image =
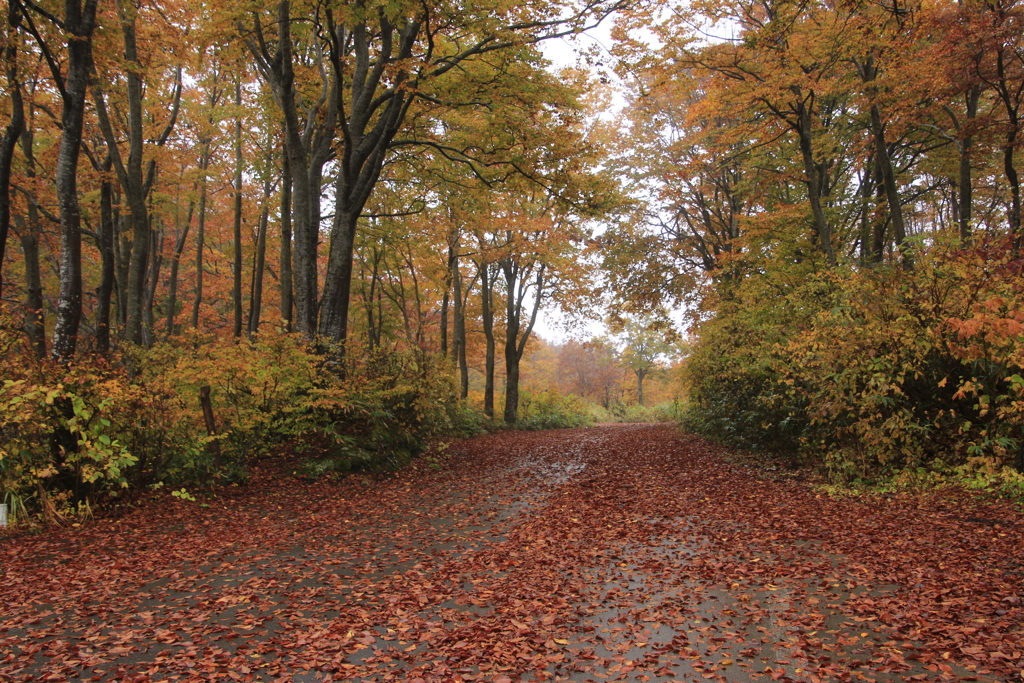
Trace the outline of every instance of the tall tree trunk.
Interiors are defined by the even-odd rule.
[[[165,227],[161,224],[160,229],[151,233],[150,257],[151,266],[147,280],[143,310],[143,343],[148,346],[154,343],[155,324],[153,310],[155,302],[156,290],[159,283],[163,262],[163,255],[165,236]]]
[[[507,288],[505,356],[506,374],[504,421],[509,424],[514,424],[518,417],[520,362],[533,329],[542,299],[545,267],[537,263],[534,283],[535,295],[530,318],[524,329],[522,322],[522,317],[528,286],[519,266],[510,259],[504,259],[501,265]]]
[[[260,322],[262,302],[263,279],[265,264],[267,230],[269,219],[269,200],[271,189],[268,185],[265,189],[264,205],[259,218],[255,259],[252,276],[252,284],[250,296],[250,309],[248,321],[248,333],[251,338],[257,334]]]
[[[177,312],[177,296],[180,261],[190,228],[196,202],[190,200],[184,223],[179,225],[173,253],[170,264],[165,333],[169,337],[175,333],[175,320]]]
[[[27,295],[24,327],[31,348],[39,359],[46,358],[45,317],[39,249],[40,221],[40,213],[34,194],[27,193],[27,224],[17,222],[24,263]],[[36,163],[34,153],[34,127],[30,120],[22,128],[20,144],[25,162],[25,175],[31,182],[36,176]],[[17,106],[17,102],[12,99],[12,106]]]
[[[366,265],[364,259],[362,271],[362,278],[363,304],[367,321],[367,338],[368,350],[372,353],[381,343],[381,333],[382,315],[378,314],[380,307],[380,296],[379,291],[382,285],[379,273],[382,252],[375,243],[369,247],[370,252],[369,285],[366,284]]]
[[[448,333],[448,324],[450,304],[450,292],[446,288],[442,296],[439,326],[440,342],[440,350],[443,357],[447,358],[449,350]]]
[[[211,143],[208,139],[204,143],[204,147],[200,161],[200,191],[197,224],[195,268],[196,272],[196,282],[190,326],[196,330],[199,326],[200,312],[203,296],[204,257],[205,235],[205,223],[207,210],[208,180],[207,174],[211,152]]]
[[[968,132],[961,137],[960,144],[959,177],[958,182],[958,214],[959,232],[962,243],[967,244],[972,240],[973,196],[972,161],[973,141],[973,132]],[[968,131],[973,131],[972,124],[976,120],[981,92],[981,88],[975,85],[966,94],[966,124]]]
[[[322,337],[335,343],[335,352],[341,359],[345,355],[344,343],[348,334],[348,314],[351,296],[351,285],[356,224],[359,216],[358,211],[353,215],[351,211],[352,207],[344,207],[340,201],[336,206],[336,212],[341,208],[342,213],[336,213],[334,225],[332,229],[329,250],[327,271],[324,282],[323,301],[320,322],[320,333]],[[336,187],[336,193],[343,188]]]
[[[17,59],[19,44],[16,25],[20,20],[20,12],[12,5],[8,13],[7,46],[4,52],[5,69],[11,106],[10,118],[0,142],[0,296],[3,288],[3,270],[11,219],[11,207],[10,186],[12,162],[17,145],[25,128],[25,113],[17,67]]]
[[[45,324],[39,251],[39,237],[34,228],[27,226],[25,230],[21,231],[19,235],[24,261],[27,294],[25,320],[25,329],[29,343],[35,354],[40,359],[45,358],[46,354]]]
[[[451,275],[453,287],[452,299],[454,303],[453,316],[453,349],[459,369],[460,385],[460,398],[466,398],[468,394],[468,369],[466,349],[466,330],[464,301],[462,291],[462,280],[457,256],[453,262]]]
[[[322,167],[332,155],[338,103],[337,92],[329,92],[326,97],[329,104],[325,112],[318,105],[306,110],[308,117],[305,122],[300,121],[298,96],[295,92],[292,35],[292,20],[289,0],[280,0],[277,6],[277,40],[267,41],[259,15],[253,14],[252,30],[247,32],[246,44],[256,60],[258,69],[273,91],[282,115],[285,135],[285,150],[288,157],[287,169],[290,174],[293,230],[292,279],[295,328],[310,339],[317,333],[318,302],[317,247],[319,240],[319,201]],[[333,80],[329,87],[337,86]]]
[[[812,133],[813,129],[810,110],[801,102],[798,108],[798,124],[796,128],[806,179],[805,183],[808,190],[808,198],[811,208],[818,246],[825,256],[829,266],[835,266],[837,261],[832,243],[831,226],[824,212],[822,201],[824,191],[822,174],[814,158]]]
[[[151,222],[147,200],[156,176],[156,158],[150,159],[145,169],[143,164],[145,151],[142,64],[138,55],[136,29],[136,8],[119,3],[117,10],[123,36],[124,58],[128,65],[126,72],[128,111],[128,156],[126,164],[120,151],[119,140],[108,114],[103,93],[99,83],[95,83],[93,90],[97,116],[120,184],[129,208],[132,230],[131,260],[128,269],[127,285],[121,284],[126,291],[127,304],[124,338],[138,345],[151,336],[151,325],[147,323],[150,313],[147,309],[147,281],[151,266],[150,259],[152,248]],[[174,98],[167,123],[155,145],[164,146],[175,126],[182,91],[181,67],[176,70]]]
[[[134,9],[118,5],[118,12],[123,34],[125,60],[129,65],[126,71],[128,110],[128,133],[129,147],[127,165],[122,162],[117,140],[106,110],[98,84],[96,88],[97,112],[128,204],[132,230],[132,247],[126,288],[127,300],[127,318],[124,333],[125,339],[138,345],[143,342],[145,290],[151,245],[150,222],[144,189],[143,162],[144,133],[143,128],[143,96],[142,67],[137,50]]]
[[[236,338],[241,336],[243,317],[242,286],[243,275],[242,270],[242,185],[243,165],[242,142],[242,125],[240,116],[236,116],[235,121],[234,149],[235,155],[235,172],[233,184],[234,193],[233,220],[233,279],[232,294],[234,321],[233,334]],[[242,101],[240,80],[236,78],[235,87],[235,101],[236,109],[240,110]]]
[[[1020,116],[1021,98],[1024,86],[1013,82],[1007,72],[1005,49],[998,49],[996,56],[997,77],[995,88],[1003,104],[1007,120],[1006,132],[1002,148],[1004,174],[1010,187],[1010,205],[1007,212],[1007,219],[1014,258],[1019,254],[1021,243],[1021,192],[1019,176],[1015,166],[1015,151],[1020,130]]]
[[[63,32],[69,37],[67,48],[67,74],[65,79],[58,73],[54,74],[55,80],[64,86],[62,90],[61,139],[56,163],[55,182],[60,213],[61,249],[57,313],[51,354],[58,361],[69,361],[75,353],[82,312],[81,219],[77,188],[78,163],[81,147],[86,96],[92,64],[92,41],[96,18],[97,0],[64,0]]]
[[[492,422],[494,418],[495,341],[494,332],[493,291],[493,281],[490,264],[482,263],[479,266],[481,281],[482,324],[486,342],[485,361],[484,413]]]
[[[872,262],[877,265],[884,263],[885,255],[887,226],[889,222],[887,213],[879,210],[885,197],[885,191],[880,164],[875,157],[874,171],[875,175],[874,183],[875,191],[875,208],[872,213]]]
[[[452,275],[456,267],[457,255],[457,243],[451,239],[451,233],[449,233],[448,244],[447,265],[444,280],[445,287],[442,298],[442,304],[440,318],[440,342],[442,355],[447,358],[449,354],[449,336],[448,332],[449,312],[451,304]]]
[[[358,219],[380,176],[389,146],[400,129],[412,100],[412,90],[404,87],[408,74],[402,69],[392,72],[388,98],[378,100],[378,90],[388,72],[387,65],[391,62],[412,59],[414,45],[422,27],[421,20],[408,18],[399,26],[382,19],[380,28],[384,36],[375,51],[370,27],[357,22],[353,27],[335,26],[331,9],[326,14],[331,30],[331,64],[334,96],[340,97],[344,74],[351,93],[348,117],[342,123],[343,139],[338,158],[338,176],[335,188],[335,220],[332,231],[321,311],[319,334],[337,343],[342,353],[348,330],[348,312],[350,304],[353,249]],[[352,36],[351,62],[343,55],[349,31]]]
[[[292,217],[291,194],[292,184],[289,155],[285,142],[282,157],[282,188],[280,214],[280,262],[279,266],[280,276],[280,313],[281,319],[284,323],[286,332],[292,332],[293,302],[292,259]]]
[[[903,209],[891,155],[885,136],[885,127],[877,100],[878,89],[875,83],[879,72],[874,55],[869,55],[856,63],[862,82],[866,87],[868,94],[872,99],[869,109],[870,122],[873,141],[873,153],[878,167],[881,184],[884,189],[889,218],[893,228],[893,234],[897,248],[900,254],[903,268],[910,271],[913,267],[913,258],[907,238]]]
[[[860,215],[860,260],[862,265],[867,266],[873,262],[872,219],[873,208],[872,203],[872,197],[875,190],[874,183],[874,177],[876,165],[873,153],[869,152],[859,183],[861,208]]]
[[[128,278],[129,258],[131,247],[131,243],[128,236],[128,232],[124,228],[125,220],[118,209],[119,195],[115,194],[113,221],[115,232],[114,244],[115,248],[115,291],[116,309],[118,326],[123,329],[127,319],[127,299],[125,288]],[[112,186],[115,193],[117,188]]]
[[[875,155],[878,161],[883,185],[885,190],[888,211],[897,248],[901,255],[902,266],[906,270],[912,270],[914,263],[913,257],[907,238],[902,204],[891,158],[885,138],[885,130],[878,106],[873,104],[870,108]]]
[[[102,274],[97,294],[98,298],[96,321],[96,347],[99,354],[109,353],[111,338],[111,308],[115,279],[114,228],[113,197],[113,187],[109,181],[103,181],[100,190],[100,245]],[[108,156],[105,170],[110,171],[110,160]]]

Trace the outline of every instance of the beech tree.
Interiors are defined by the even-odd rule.
[[[358,221],[378,181],[392,147],[419,141],[396,140],[414,106],[459,106],[461,101],[444,101],[431,92],[433,84],[471,60],[580,30],[619,7],[619,3],[592,2],[578,7],[554,5],[534,6],[396,6],[361,2],[340,12],[327,7],[299,8],[285,0],[277,4],[273,14],[257,12],[239,26],[263,76],[272,88],[283,118],[293,186],[294,264],[298,330],[343,344],[347,336],[354,245]],[[330,161],[334,166],[334,209],[323,293],[317,318],[316,250],[320,215],[318,205],[323,168]],[[297,15],[309,18],[300,36],[294,33]],[[296,67],[303,67],[316,81],[303,80]],[[446,148],[445,152],[468,159],[462,151]],[[340,137],[335,154],[334,137]]]
[[[59,290],[56,323],[53,334],[52,355],[57,360],[67,361],[75,354],[82,314],[81,215],[78,192],[78,162],[81,151],[89,79],[93,65],[93,38],[96,25],[98,0],[65,0],[60,14],[52,13],[37,5],[25,5],[30,11],[22,13],[26,29],[35,40],[50,70],[54,85],[61,98],[61,133],[55,175],[61,233]],[[60,34],[60,38],[51,36],[46,28],[37,27],[37,20],[43,21]]]

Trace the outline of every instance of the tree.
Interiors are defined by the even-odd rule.
[[[61,137],[56,165],[55,182],[59,206],[61,238],[59,290],[56,321],[51,352],[56,360],[69,361],[76,351],[82,312],[81,216],[78,193],[78,163],[82,143],[86,98],[93,61],[93,35],[96,28],[97,0],[65,0],[62,15],[51,14],[37,5],[27,6],[62,34],[67,44],[57,44],[60,39],[47,39],[36,26],[31,14],[24,14],[27,30],[32,34],[45,58],[61,100]],[[57,50],[66,51],[63,70],[56,54]]]
[[[627,319],[622,326],[621,339],[625,345],[621,355],[622,362],[635,375],[637,383],[637,399],[640,406],[644,405],[643,383],[645,379],[662,366],[665,358],[671,351],[671,347],[667,340],[670,335],[666,330],[663,322],[650,318],[643,319]]]
[[[622,376],[622,370],[616,350],[609,340],[603,337],[597,337],[585,342],[570,340],[560,347],[558,355],[558,367],[562,385],[565,392],[595,399],[606,409],[611,408],[613,394]]]
[[[125,68],[123,98],[128,112],[127,129],[119,135],[107,110],[107,96],[98,81],[93,85],[93,96],[99,122],[120,188],[127,201],[131,222],[132,243],[127,282],[121,282],[127,295],[125,339],[139,345],[151,331],[145,323],[147,278],[155,287],[158,270],[148,268],[158,255],[151,253],[153,220],[148,201],[157,178],[158,164],[155,155],[146,160],[145,109],[144,92],[158,93],[167,80],[156,76],[157,84],[146,89],[144,85],[144,71],[137,40],[139,8],[123,0],[116,7],[123,41]],[[165,122],[155,141],[155,148],[163,147],[171,136],[177,121],[182,91],[182,66],[173,67],[174,76]],[[120,139],[128,139],[128,150],[125,156],[119,143]],[[111,73],[107,82],[116,80]]]
[[[354,246],[358,222],[394,147],[420,143],[414,139],[396,139],[414,106],[459,106],[459,101],[444,101],[431,91],[432,85],[485,54],[508,55],[519,46],[573,32],[613,11],[621,4],[594,2],[570,9],[559,6],[400,6],[363,2],[341,11],[317,7],[311,11],[293,10],[290,1],[280,1],[273,21],[256,12],[242,29],[261,74],[271,86],[283,115],[293,186],[294,247],[296,301],[299,331],[343,344],[347,337]],[[329,161],[335,164],[334,207],[324,287],[317,324],[316,234],[320,216],[317,199],[323,166]],[[296,57],[309,54],[318,82],[311,100],[308,85],[296,79]],[[304,42],[293,45],[293,29],[298,12],[311,19],[311,32],[302,36]],[[277,25],[276,39],[270,40],[267,32],[270,25]],[[334,135],[341,135],[335,156]],[[300,110],[306,113],[306,125],[300,122]],[[454,149],[445,151],[464,157]]]

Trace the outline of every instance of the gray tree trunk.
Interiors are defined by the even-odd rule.
[[[190,324],[192,328],[198,329],[203,292],[205,231],[205,223],[207,210],[208,188],[208,179],[207,174],[210,158],[210,141],[205,141],[200,161],[200,191],[197,222],[195,267],[196,271],[196,278],[194,298]]]
[[[184,222],[178,226],[178,231],[170,264],[166,318],[165,334],[169,337],[175,333],[175,322],[177,311],[177,300],[178,278],[181,257],[188,236],[195,207],[194,201],[190,201]]]
[[[240,116],[235,118],[235,126],[234,148],[235,156],[235,173],[233,181],[233,275],[232,290],[233,312],[233,334],[236,338],[241,336],[243,319],[242,284],[243,277],[242,268],[243,264],[242,253],[242,186],[243,164],[242,141],[242,125]],[[235,101],[236,109],[240,109],[242,101],[240,80],[236,79],[235,84]]]
[[[269,207],[267,203],[271,191],[268,186],[265,190],[265,202],[259,218],[255,259],[252,276],[252,283],[250,297],[250,309],[248,321],[248,335],[253,338],[258,332],[261,316],[263,281],[265,263],[267,230],[269,219]]]
[[[81,232],[81,219],[77,188],[78,163],[81,147],[86,97],[92,63],[92,41],[96,18],[97,0],[64,0],[63,30],[68,37],[66,78],[58,73],[54,74],[55,81],[64,85],[62,93],[61,136],[56,165],[55,182],[60,213],[61,244],[57,312],[51,354],[56,361],[69,361],[75,354],[82,311]]]
[[[280,214],[280,261],[279,265],[280,277],[280,315],[285,327],[286,332],[292,332],[293,305],[292,248],[292,220],[291,191],[292,185],[289,156],[286,146],[282,153],[282,188]]]
[[[482,263],[479,267],[481,282],[482,323],[486,344],[485,359],[484,413],[492,422],[494,418],[495,371],[496,349],[494,333],[493,292],[493,281],[490,264]]]
[[[2,294],[3,282],[2,272],[11,221],[10,185],[12,164],[15,150],[25,128],[25,113],[17,67],[17,59],[19,43],[16,37],[17,28],[13,25],[18,15],[14,12],[8,12],[8,24],[7,47],[4,53],[9,96],[11,103],[11,115],[0,144],[0,294]]]

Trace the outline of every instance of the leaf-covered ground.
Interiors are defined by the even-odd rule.
[[[834,501],[795,481],[775,481],[723,460],[718,448],[666,426],[629,425],[533,433],[501,432],[455,445],[456,455],[441,472],[421,466],[393,477],[307,484],[288,476],[286,460],[266,461],[250,484],[211,501],[209,507],[160,495],[129,514],[78,529],[0,538],[0,680],[484,681],[557,680],[1020,681],[1024,664],[1022,513],[1008,504],[978,501],[963,494]]]

